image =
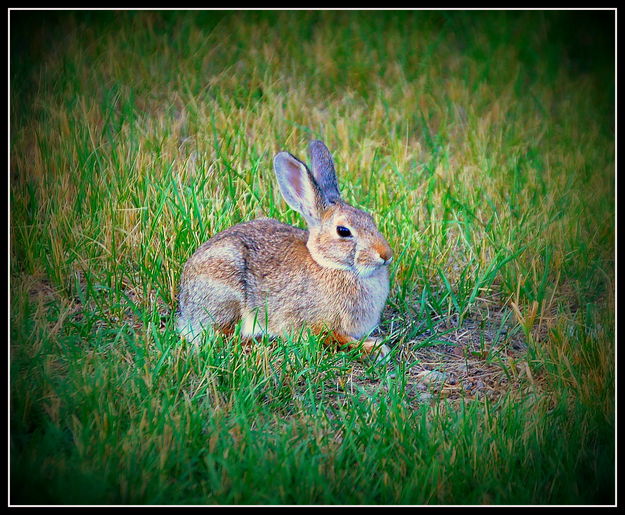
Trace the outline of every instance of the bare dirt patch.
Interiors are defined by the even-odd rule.
[[[394,330],[397,336],[395,362],[405,362],[406,392],[413,401],[421,402],[443,399],[481,399],[485,397],[495,400],[510,392],[521,393],[535,389],[540,379],[533,374],[528,363],[528,350],[524,333],[515,318],[511,308],[501,305],[494,308],[491,304],[486,311],[479,308],[459,322],[457,315],[440,320],[429,329],[412,338],[402,337],[402,328]],[[391,309],[387,308],[386,321],[381,328],[380,334],[389,329],[397,319]],[[391,334],[391,347],[394,338]]]

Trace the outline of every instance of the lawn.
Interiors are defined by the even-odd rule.
[[[36,12],[10,10],[9,330],[10,504],[615,504],[615,11],[363,11]],[[265,216],[305,228],[304,219],[283,202],[272,167],[273,156],[283,149],[303,159],[310,139],[322,139],[333,153],[342,194],[348,202],[371,213],[396,254],[391,267],[391,290],[378,332],[393,351],[387,365],[326,345],[304,327],[299,335],[247,344],[237,336],[210,336],[201,346],[181,341],[175,329],[178,285],[183,265],[200,244],[233,224]]]

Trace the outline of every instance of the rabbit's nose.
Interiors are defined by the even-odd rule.
[[[376,251],[377,251],[380,257],[384,262],[386,264],[387,264],[392,260],[393,254],[391,248],[386,244],[378,244],[376,247]]]

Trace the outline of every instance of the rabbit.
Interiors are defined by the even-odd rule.
[[[369,335],[377,326],[389,292],[389,265],[394,254],[387,241],[378,230],[371,215],[348,204],[341,199],[332,156],[322,141],[312,141],[309,146],[311,168],[289,153],[281,152],[275,155],[273,163],[280,190],[287,204],[302,215],[307,222],[308,231],[267,218],[261,218],[235,225],[215,235],[200,246],[184,265],[180,283],[177,328],[182,337],[191,341],[208,328],[231,335],[240,322],[240,335],[248,340],[264,334],[274,337],[283,336],[308,326],[317,334],[326,335],[329,341],[352,348],[362,345],[361,352],[381,359],[391,351],[388,347]]]

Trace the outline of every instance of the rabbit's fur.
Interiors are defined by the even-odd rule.
[[[309,147],[312,161],[311,169],[289,153],[281,152],[274,157],[274,168],[282,194],[289,205],[303,215],[309,225],[306,231],[272,219],[264,218],[235,225],[214,236],[198,248],[184,266],[180,285],[178,329],[185,338],[192,340],[208,327],[229,334],[240,321],[241,336],[251,338],[266,332],[272,336],[280,336],[307,326],[317,333],[325,333],[338,343],[353,346],[369,335],[377,325],[389,291],[388,264],[392,258],[392,252],[387,242],[377,229],[371,215],[347,204],[341,199],[332,158],[326,146],[320,141],[312,141]],[[376,349],[384,356],[388,351],[388,347],[371,338],[364,341],[363,348],[366,352]],[[342,236],[337,233],[338,226],[350,230],[351,236]]]

